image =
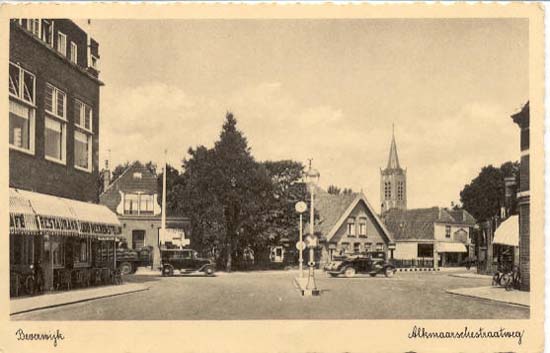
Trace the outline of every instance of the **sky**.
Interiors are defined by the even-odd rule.
[[[393,124],[401,166],[407,169],[408,208],[443,206],[459,201],[460,190],[478,174],[482,166],[519,159],[519,129],[510,118],[528,99],[528,21],[521,19],[415,19],[253,20],[93,20],[88,30],[100,44],[100,79],[106,83],[101,89],[100,116],[100,165],[109,156],[111,166],[130,160],[163,162],[163,150],[168,148],[168,162],[179,169],[189,148],[201,145],[211,147],[218,138],[227,111],[233,112],[258,161],[292,159],[306,163],[309,157],[321,174],[320,186],[336,185],[363,192],[377,211],[380,203],[380,171],[387,163]]]

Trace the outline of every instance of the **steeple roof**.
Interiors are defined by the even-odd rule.
[[[392,126],[392,139],[390,149],[388,162],[387,167],[387,169],[401,169],[399,162],[395,138],[393,124]]]

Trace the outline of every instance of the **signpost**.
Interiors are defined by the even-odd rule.
[[[305,247],[305,244],[303,240],[303,219],[302,214],[307,210],[307,206],[305,202],[301,201],[300,201],[296,203],[295,208],[296,212],[299,213],[299,241],[296,245],[296,247],[299,251],[299,263],[300,277],[303,277],[303,251]]]

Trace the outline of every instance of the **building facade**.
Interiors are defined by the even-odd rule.
[[[520,178],[519,191],[517,195],[519,219],[519,265],[521,280],[521,290],[530,291],[530,189],[529,152],[530,140],[529,142],[530,118],[529,102],[527,102],[519,113],[512,115],[512,120],[520,127]]]
[[[315,194],[315,201],[314,206],[319,218],[314,228],[315,234],[319,237],[320,251],[319,255],[321,265],[329,263],[335,255],[365,254],[371,252],[384,252],[387,257],[391,257],[390,249],[392,248],[393,241],[389,232],[371,206],[363,193],[339,194],[331,194],[317,187]],[[305,231],[309,229],[306,224]]]
[[[394,132],[392,130],[392,138],[388,161],[386,168],[380,171],[380,194],[381,212],[382,214],[387,211],[394,208],[405,210],[407,209],[407,193],[406,170],[400,167]]]
[[[99,80],[97,64],[99,59],[98,44],[87,33],[69,19],[11,19],[10,24],[9,65],[9,127],[10,295],[33,294],[37,286],[49,291],[64,285],[68,288],[75,284],[91,283],[92,275],[104,268],[104,279],[110,278],[114,270],[114,252],[115,236],[119,231],[119,222],[111,211],[98,204],[99,92],[103,83]],[[107,249],[110,245],[110,259]]]
[[[432,208],[404,210],[394,209],[384,214],[384,223],[395,241],[394,259],[416,264],[420,259],[428,267],[451,266],[460,265],[464,259],[475,254],[471,239],[471,232],[476,223],[474,218],[465,210],[450,210],[437,207]]]
[[[99,60],[98,45],[87,33],[70,20],[22,19],[10,21],[9,104],[9,144],[10,148],[9,163],[10,186],[87,202],[98,202],[98,197],[99,101],[100,86],[104,85],[98,78],[97,60]]]
[[[144,247],[149,247],[153,249],[153,265],[160,265],[159,234],[161,223],[162,210],[159,201],[157,175],[137,160],[129,166],[116,180],[110,182],[110,174],[108,168],[104,171],[104,182],[106,186],[100,196],[100,203],[106,206],[116,214],[122,226],[121,239],[126,242],[128,248],[139,250]],[[167,214],[167,228],[182,230],[186,234],[190,234],[190,224],[188,218]]]

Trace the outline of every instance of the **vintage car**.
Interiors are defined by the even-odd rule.
[[[214,274],[215,268],[214,263],[207,259],[198,257],[197,251],[190,249],[161,249],[161,266],[162,276],[173,276],[176,269],[181,274],[195,274],[202,273],[209,276]]]
[[[387,277],[392,277],[396,271],[395,267],[390,263],[385,260],[385,255],[382,253],[371,253],[367,254],[360,254],[345,256],[334,257],[331,263],[328,264],[324,269],[331,277],[336,277],[342,274],[346,277],[353,277],[358,273],[363,273],[368,274],[373,277],[379,274],[383,274]]]

